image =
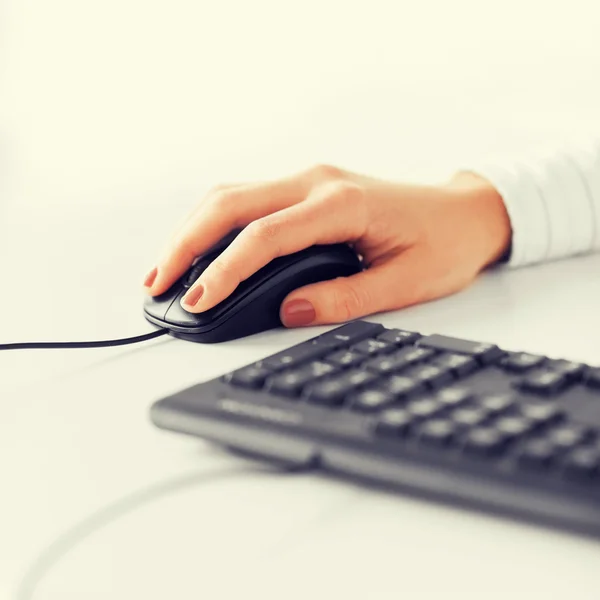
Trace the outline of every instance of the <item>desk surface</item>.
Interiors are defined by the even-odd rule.
[[[203,442],[158,431],[148,423],[147,408],[155,398],[314,335],[318,330],[280,331],[210,347],[164,338],[134,348],[5,354],[0,357],[3,372],[0,471],[3,475],[0,550],[1,584],[11,590],[39,552],[58,539],[73,546],[42,579],[34,597],[47,599],[84,598],[232,598],[241,596],[266,598],[305,597],[326,589],[327,596],[357,598],[376,591],[376,598],[396,598],[401,590],[416,598],[506,598],[596,598],[600,546],[589,541],[328,480],[316,475],[283,476],[262,471]],[[594,256],[513,272],[491,272],[458,296],[376,318],[386,325],[472,338],[495,340],[509,348],[539,351],[600,363],[598,310],[600,257]],[[49,243],[43,264],[64,264],[61,270],[43,269],[36,282],[44,289],[61,289],[46,296],[41,307],[28,295],[8,299],[9,313],[32,319],[4,321],[5,339],[105,337],[147,330],[139,314],[140,290],[121,279],[139,280],[145,244],[162,222],[148,218],[147,233],[135,236],[141,250],[116,257],[100,247],[108,229],[116,246],[136,216],[136,210],[121,211],[121,226],[111,226],[112,212],[72,207],[68,213],[72,227],[59,229],[63,213],[46,213],[40,243]],[[9,266],[9,278],[25,290],[32,275]],[[118,262],[117,287],[96,292],[85,307],[82,298],[109,281]],[[36,256],[13,236],[12,240],[26,263],[35,264]],[[76,244],[89,261],[84,275],[80,256],[69,252]],[[49,242],[60,229],[60,241]]]
[[[320,160],[391,178],[434,177],[481,152],[500,150],[567,132],[585,131],[596,116],[600,90],[590,74],[600,69],[593,18],[582,20],[576,28],[563,27],[576,3],[544,15],[545,28],[537,27],[538,6],[503,1],[497,27],[470,0],[447,2],[428,3],[368,2],[305,1],[292,29],[282,3],[269,1],[204,3],[177,0],[160,10],[138,0],[107,1],[92,8],[85,2],[5,2],[3,42],[0,171],[1,340],[94,339],[131,335],[146,331],[138,283],[169,232],[206,188],[218,182],[275,176]],[[278,331],[210,348],[168,338],[129,348],[0,354],[0,598],[45,600],[290,598],[515,600],[597,599],[600,546],[589,541],[307,475],[283,476],[261,471],[202,442],[158,431],[148,423],[148,407],[156,398],[311,337],[321,330]],[[490,272],[458,296],[375,318],[386,325],[496,342],[505,346],[600,363],[600,255],[511,272]],[[22,586],[25,573],[36,590]]]

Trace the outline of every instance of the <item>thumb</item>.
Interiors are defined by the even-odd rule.
[[[287,327],[295,327],[339,323],[360,318],[383,311],[401,308],[419,301],[419,285],[418,268],[408,250],[395,260],[369,269],[349,277],[343,277],[306,286],[293,291],[283,301],[280,311],[281,322]]]

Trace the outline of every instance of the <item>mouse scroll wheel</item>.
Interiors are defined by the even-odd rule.
[[[189,273],[185,280],[184,287],[191,287],[196,281],[208,265],[207,261],[201,261],[194,266]]]

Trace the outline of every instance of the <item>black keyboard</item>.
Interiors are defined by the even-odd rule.
[[[507,352],[495,345],[395,329],[364,321],[355,321],[218,378],[194,386],[154,403],[150,418],[159,427],[208,439],[263,458],[317,466],[333,474],[350,476],[426,498],[600,537],[600,369],[579,363],[522,352]]]

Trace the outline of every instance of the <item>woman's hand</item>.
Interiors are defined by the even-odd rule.
[[[483,269],[500,258],[510,242],[510,222],[500,195],[487,181],[463,172],[444,186],[421,186],[387,182],[326,166],[318,166],[296,175],[270,182],[223,186],[215,189],[202,201],[170,244],[157,266],[147,276],[145,284],[151,296],[163,293],[188,269],[196,257],[206,251],[233,229],[245,227],[227,249],[208,267],[182,300],[182,306],[189,312],[198,313],[211,308],[231,294],[240,282],[277,257],[295,252],[315,244],[351,243],[369,268],[356,275],[313,284],[291,292],[281,305],[281,320],[287,327],[336,323],[435,299],[458,291],[470,284]]]

